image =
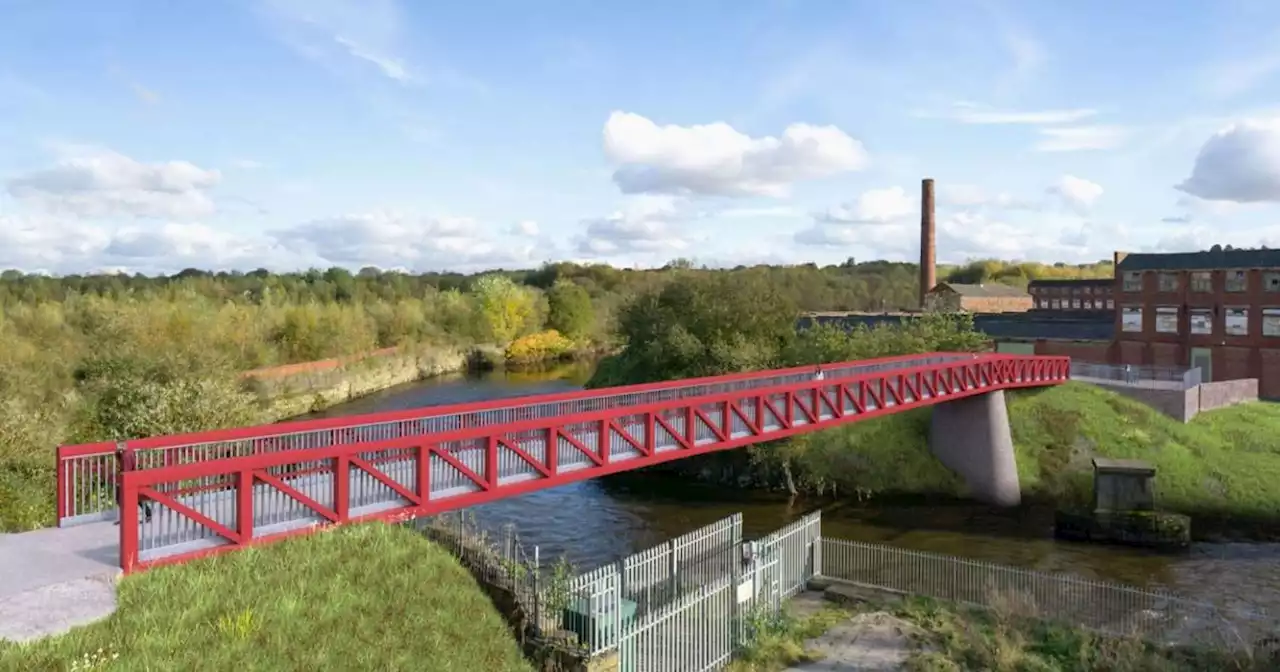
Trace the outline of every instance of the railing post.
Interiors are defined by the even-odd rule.
[[[120,506],[119,513],[120,546],[119,551],[120,566],[124,573],[130,573],[136,568],[139,556],[139,520],[138,516],[139,498],[137,487],[133,482],[132,474],[122,470],[117,485],[118,501]]]
[[[240,541],[242,545],[250,543],[253,539],[254,529],[254,478],[252,469],[243,469],[237,473],[236,497],[237,529],[240,536]]]
[[[62,446],[57,446],[55,454],[56,466],[55,471],[56,483],[55,487],[56,491],[56,526],[61,527],[67,511],[67,465],[62,456]]]

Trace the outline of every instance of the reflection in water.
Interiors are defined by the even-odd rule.
[[[1280,611],[1280,544],[1196,544],[1188,553],[1170,556],[1128,548],[1063,542],[1052,539],[1052,510],[1041,508],[998,510],[972,504],[872,506],[830,505],[823,509],[823,533],[831,537],[886,544],[913,550],[953,555],[1042,571],[1066,573],[1148,587],[1161,587],[1195,600]],[[769,533],[817,506],[772,497],[666,482],[656,477],[624,480],[586,481],[476,507],[477,518],[491,526],[513,523],[526,543],[539,545],[544,558],[565,556],[581,569],[599,566],[741,511],[748,537]],[[578,388],[591,372],[589,366],[579,365],[539,372],[503,373],[445,377],[392,389],[324,412],[321,417],[345,415],[567,391]]]

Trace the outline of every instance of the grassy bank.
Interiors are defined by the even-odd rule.
[[[728,668],[730,672],[778,672],[800,664],[824,659],[824,649],[842,644],[855,650],[845,652],[866,661],[896,662],[901,669],[916,672],[1198,672],[1208,671],[1273,672],[1280,663],[1270,651],[1243,646],[1241,642],[1223,642],[1224,649],[1158,648],[1136,639],[1110,637],[1046,622],[1012,608],[982,609],[917,598],[905,599],[871,595],[867,602],[816,605],[807,595],[796,599],[781,617],[755,624],[755,635],[742,655]]]
[[[1009,414],[1022,486],[1026,496],[1075,504],[1086,503],[1092,494],[1092,457],[1131,458],[1148,461],[1157,468],[1156,495],[1159,506],[1209,519],[1236,518],[1251,522],[1280,524],[1280,492],[1271,486],[1280,475],[1280,405],[1263,403],[1247,404],[1200,414],[1189,424],[1178,423],[1142,404],[1109,391],[1083,384],[1071,383],[1057,387],[1007,394]],[[784,443],[750,448],[750,457],[724,456],[755,478],[776,478],[784,462],[790,465],[798,488],[809,492],[863,497],[895,494],[964,496],[964,485],[957,476],[939,463],[929,451],[930,409],[922,409],[804,436]],[[727,466],[717,473],[732,474]]]
[[[119,609],[109,618],[63,635],[26,645],[0,644],[0,670],[59,670],[97,659],[112,659],[109,670],[141,670],[424,669],[465,672],[473,670],[513,671],[530,670],[503,620],[467,571],[447,552],[410,529],[383,523],[349,527],[126,577],[119,586]]]

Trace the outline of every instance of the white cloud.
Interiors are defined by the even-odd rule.
[[[604,126],[604,149],[607,157],[619,167],[612,177],[623,193],[785,197],[793,183],[861,169],[868,163],[868,156],[862,144],[836,127],[795,124],[787,127],[780,138],[770,137],[752,138],[721,122],[695,126],[658,125],[644,117],[633,113],[613,112]]]
[[[1042,128],[1038,131],[1043,137],[1034,146],[1034,150],[1042,152],[1064,152],[1113,149],[1127,140],[1128,133],[1127,129],[1117,126],[1094,125],[1096,126],[1075,126]]]
[[[1048,188],[1048,192],[1060,198],[1068,207],[1081,211],[1088,210],[1104,192],[1103,186],[1088,180],[1071,175],[1064,175],[1053,185]]]
[[[336,265],[355,267],[369,265],[383,267],[400,266],[421,270],[445,268],[476,268],[529,263],[533,250],[529,247],[515,247],[493,240],[474,219],[459,217],[424,217],[396,211],[377,211],[369,213],[345,215],[312,221],[274,233],[274,238],[283,244],[309,252]]]
[[[1220,130],[1207,140],[1198,153],[1190,176],[1175,188],[1200,199],[1241,203],[1280,202],[1280,118],[1237,122]]]
[[[216,209],[208,191],[221,181],[220,171],[201,168],[187,161],[171,161],[148,164],[109,150],[82,148],[66,148],[68,155],[50,168],[17,176],[6,181],[8,192],[15,198],[49,212],[94,217],[132,216],[167,218],[189,218],[209,215]]]
[[[950,110],[940,113],[918,113],[922,117],[940,117],[966,124],[979,125],[1050,125],[1074,123],[1096,115],[1096,110],[1083,108],[1038,110],[1000,110],[969,102],[958,102],[953,104]]]
[[[821,221],[832,223],[869,224],[882,224],[900,221],[918,212],[917,202],[899,187],[869,190],[860,195],[855,203],[845,204],[831,208],[816,217]]]
[[[499,240],[478,223],[466,218],[431,218],[390,211],[345,215],[307,222],[289,228],[254,232],[238,231],[195,222],[177,223],[114,225],[51,215],[0,216],[0,268],[41,269],[56,273],[77,273],[110,268],[147,273],[172,273],[184,268],[296,270],[313,266],[403,268],[415,271],[442,270],[474,271],[501,266],[526,267],[543,260],[537,244],[518,240]]]
[[[533,220],[523,220],[513,225],[512,230],[513,234],[526,237],[535,237],[539,235],[540,229],[538,222]]]
[[[605,258],[638,253],[642,255],[678,252],[688,249],[691,241],[684,231],[679,230],[680,224],[692,217],[675,198],[662,196],[639,196],[630,198],[623,208],[608,216],[584,220],[585,230],[576,243],[578,253],[595,258]]]
[[[304,57],[328,65],[333,65],[335,54],[372,65],[382,75],[400,83],[414,81],[414,75],[398,52],[401,48],[403,25],[401,8],[396,0],[257,0],[256,6],[260,14],[267,19],[281,41]]]

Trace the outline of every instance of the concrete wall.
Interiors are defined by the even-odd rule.
[[[1259,396],[1259,381],[1255,378],[1205,383],[1198,386],[1198,406],[1200,411],[1206,411],[1258,400]]]
[[[1200,412],[1258,400],[1258,379],[1243,379],[1227,381],[1206,383],[1185,390],[1144,388],[1121,384],[1091,383],[1138,401],[1180,422],[1188,422]]]
[[[1016,506],[1020,504],[1021,492],[1005,397],[1003,389],[935,405],[932,412],[930,445],[931,451],[939,461],[964,479],[974,499],[999,506]]]

